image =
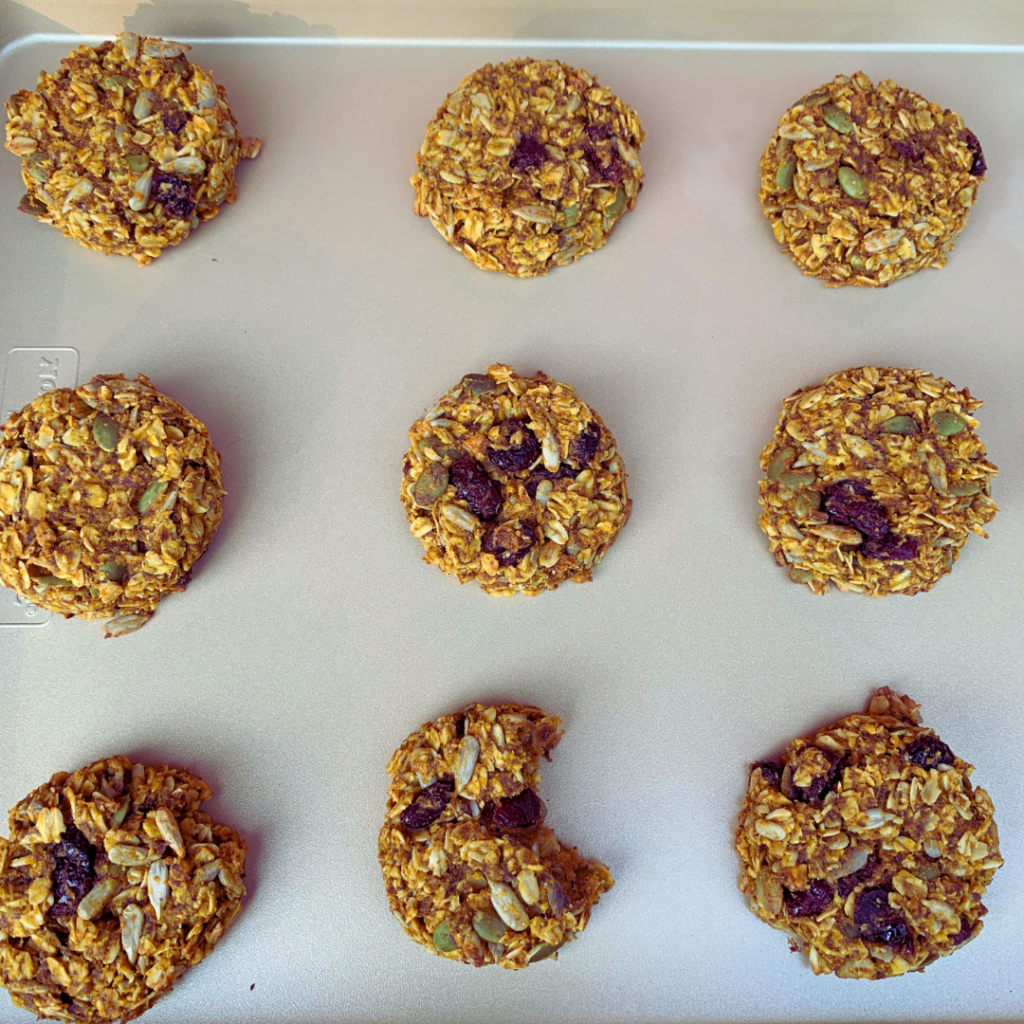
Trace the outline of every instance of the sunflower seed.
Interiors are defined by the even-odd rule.
[[[553,484],[551,480],[544,479],[539,482],[535,494],[535,498],[546,510],[548,501],[553,489]]]
[[[120,843],[114,845],[106,852],[110,862],[121,866],[135,866],[147,864],[158,859],[159,855],[155,853],[147,846]]]
[[[805,584],[811,582],[814,576],[812,571],[796,566],[792,566],[789,570],[789,576],[792,581],[796,583]]]
[[[179,857],[183,857],[185,853],[185,848],[180,831],[171,813],[166,808],[160,807],[154,813],[154,819],[161,836],[172,848]]]
[[[205,169],[206,165],[205,161],[201,158],[197,156],[178,157],[172,161],[170,165],[170,170],[175,173],[189,175],[202,173]]]
[[[120,436],[120,431],[116,422],[107,414],[100,412],[95,418],[92,429],[92,436],[102,450],[110,452],[116,449]]]
[[[771,915],[775,915],[780,912],[783,901],[782,883],[774,873],[765,869],[760,872],[756,881],[756,895],[762,907]]]
[[[217,879],[222,866],[220,859],[217,858],[212,861],[201,866],[195,872],[194,879],[200,883],[207,883]]]
[[[560,914],[564,911],[565,903],[564,892],[559,882],[555,879],[551,879],[545,883],[546,896],[550,907],[556,914]]]
[[[100,914],[111,898],[119,891],[121,884],[119,880],[114,878],[107,878],[96,884],[93,888],[80,902],[77,911],[77,916],[84,921],[90,921]]]
[[[854,129],[854,122],[849,114],[832,104],[827,104],[823,106],[823,118],[827,124],[835,130],[843,134],[850,134]]]
[[[807,527],[807,531],[824,539],[842,544],[862,544],[863,536],[857,530],[847,527],[827,524],[825,525]]]
[[[239,896],[245,893],[244,885],[234,872],[227,865],[222,865],[217,876],[222,886],[233,896]]]
[[[129,131],[129,126],[119,123],[114,125],[114,134],[115,140],[118,146],[123,149],[125,142],[127,139]]]
[[[210,109],[215,108],[217,101],[217,97],[215,88],[212,83],[204,82],[199,89],[197,106],[199,110]]]
[[[62,214],[67,214],[71,209],[73,204],[79,200],[89,195],[93,192],[93,186],[91,182],[83,179],[78,181],[71,189],[65,198],[62,210]]]
[[[529,925],[529,917],[524,907],[509,885],[501,882],[488,881],[491,893],[491,903],[498,915],[508,927],[518,932],[524,931]]]
[[[131,965],[136,962],[144,919],[144,914],[141,908],[136,904],[129,904],[123,908],[121,915],[122,926],[121,931],[121,944]]]
[[[888,228],[884,229],[877,229],[867,233],[864,237],[864,247],[865,251],[872,254],[881,252],[897,245],[905,234],[905,230],[898,228]]]
[[[158,860],[150,865],[147,877],[147,890],[149,901],[159,922],[169,894],[169,886],[168,882],[169,872],[168,866],[164,861]]]
[[[981,484],[975,481],[969,481],[949,487],[947,492],[951,495],[959,497],[969,496],[980,493],[982,489]]]
[[[550,427],[542,443],[542,454],[544,466],[548,471],[553,472],[558,470],[560,463],[560,454],[558,440],[553,428]]]
[[[863,199],[867,192],[867,183],[856,171],[846,165],[839,167],[838,174],[839,184],[845,193],[853,199]]]
[[[939,436],[950,436],[960,432],[967,427],[967,423],[961,416],[950,410],[940,410],[931,415],[930,420],[932,427]]]
[[[152,91],[147,89],[139,93],[133,108],[133,116],[137,122],[149,117],[152,113],[152,107],[153,101],[156,97]]]
[[[136,180],[133,186],[133,191],[128,203],[130,209],[136,212],[144,211],[149,202],[153,178],[154,168],[152,166]]]
[[[461,793],[470,782],[476,766],[480,750],[480,743],[475,737],[467,736],[461,740],[454,770],[454,775],[457,793]]]
[[[152,613],[146,614],[124,614],[110,619],[104,625],[104,638],[110,638],[124,636],[136,631],[146,624],[151,617]]]
[[[520,895],[525,903],[529,905],[533,905],[538,903],[540,899],[540,889],[535,872],[525,869],[517,875],[517,887]]]
[[[136,33],[126,31],[121,34],[121,44],[123,53],[128,60],[134,60],[138,57],[139,41],[139,37]]]
[[[451,503],[447,503],[441,506],[441,514],[455,526],[467,532],[473,532],[479,523],[476,517],[460,506]]]
[[[178,42],[154,38],[147,38],[143,45],[143,53],[151,57],[168,59],[180,56],[190,49],[188,45]]]
[[[112,825],[116,827],[122,824],[127,816],[131,803],[130,798],[125,797],[118,809],[112,817]]]
[[[871,852],[869,847],[850,848],[840,863],[831,874],[833,881],[856,873],[866,866],[870,858]]]
[[[939,495],[944,496],[948,495],[948,487],[945,463],[939,455],[933,453],[928,456],[926,462],[926,472],[933,487]]]
[[[545,225],[549,225],[553,223],[553,218],[551,210],[545,206],[535,205],[526,205],[515,208],[510,211],[515,215],[526,221]]]

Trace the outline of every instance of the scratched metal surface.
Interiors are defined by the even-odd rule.
[[[1019,54],[703,50],[529,46],[588,68],[639,110],[647,130],[645,191],[606,249],[544,279],[517,281],[477,271],[412,215],[408,177],[426,120],[466,71],[527,48],[316,45],[310,43],[198,42],[193,55],[227,85],[241,127],[266,139],[260,159],[240,169],[240,201],[149,268],[88,252],[14,211],[21,191],[14,156],[0,158],[0,303],[4,348],[75,348],[80,374],[142,371],[207,422],[223,455],[228,498],[224,525],[185,595],[167,600],[144,631],[106,642],[95,625],[67,621],[0,630],[0,805],[6,808],[52,773],[112,752],[189,764],[216,789],[212,810],[243,831],[251,847],[248,908],[214,955],[146,1016],[149,1021],[335,1021],[1004,1020],[1024,1016],[1018,965],[1024,960],[1022,844],[1024,485],[1022,377],[1024,158],[1024,58]],[[990,890],[984,935],[923,975],[875,985],[815,977],[782,937],[753,919],[736,890],[732,830],[749,763],[795,735],[860,706],[879,683],[906,690],[995,798],[1007,863]],[[991,540],[971,539],[953,575],[915,599],[814,598],[775,569],[757,525],[757,457],[786,394],[835,370],[868,362],[927,367],[986,399],[981,433],[1001,471]],[[567,734],[541,784],[553,826],[585,853],[606,860],[617,879],[581,941],[528,972],[470,971],[432,957],[409,942],[387,911],[375,855],[390,753],[414,726],[469,699],[532,701],[563,717]],[[531,599],[493,600],[424,566],[396,496],[408,424],[461,375],[499,359],[572,382],[612,428],[630,473],[634,517],[590,584]],[[757,158],[781,111],[807,88],[855,68],[896,80],[962,112],[985,145],[990,179],[950,265],[878,292],[824,290],[779,255],[755,199]],[[28,86],[67,51],[67,43],[34,39],[0,58],[0,94]],[[29,1020],[0,997],[2,1024]]]

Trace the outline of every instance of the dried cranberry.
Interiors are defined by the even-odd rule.
[[[523,135],[510,156],[510,165],[514,170],[525,171],[531,168],[541,166],[545,160],[551,159],[544,144],[531,134]]]
[[[959,932],[951,936],[952,945],[959,945],[966,941],[970,936],[973,930],[973,926],[968,922]]]
[[[454,463],[449,472],[451,481],[455,487],[455,498],[466,501],[470,511],[482,519],[489,520],[496,516],[502,504],[502,496],[500,486],[472,459],[463,459]]]
[[[61,841],[53,845],[55,862],[52,874],[54,901],[49,913],[56,918],[67,918],[75,913],[81,900],[91,889],[95,883],[94,866],[95,849],[73,823],[66,825]]]
[[[883,507],[871,497],[868,488],[859,481],[843,480],[828,486],[825,490],[824,507],[831,522],[855,528],[867,538],[881,540],[890,531]]]
[[[589,124],[583,129],[587,134],[587,136],[597,142],[602,139],[610,139],[612,136],[612,130],[605,124]]]
[[[534,539],[532,532],[523,527],[508,523],[502,523],[490,529],[483,540],[482,551],[496,556],[500,567],[504,568],[518,563],[529,551],[533,545]]]
[[[184,111],[178,110],[164,112],[162,119],[167,130],[174,135],[178,135],[182,129],[191,119],[191,115]]]
[[[192,196],[192,187],[188,181],[178,175],[156,172],[153,177],[151,194],[154,202],[162,205],[165,214],[184,220],[189,219],[196,204]]]
[[[894,533],[890,533],[880,540],[870,538],[866,539],[862,546],[862,552],[866,557],[887,560],[907,561],[916,558],[918,546],[917,538],[901,537]]]
[[[921,160],[925,151],[924,146],[917,137],[913,136],[905,140],[896,140],[891,143],[894,149],[902,159],[912,162],[916,162]]]
[[[984,175],[987,170],[987,166],[984,159],[981,144],[972,131],[968,130],[965,133],[965,140],[974,158],[971,170],[971,175],[980,176]]]
[[[596,149],[588,142],[583,142],[581,148],[593,175],[600,180],[613,182],[617,185],[625,175],[626,168],[613,151],[609,153],[609,165],[605,168],[602,160]]]
[[[872,852],[866,863],[861,869],[842,878],[837,881],[837,890],[840,896],[845,899],[857,886],[871,879],[877,866],[877,860]]]
[[[561,463],[557,471],[551,471],[541,468],[532,472],[526,482],[526,489],[531,499],[535,499],[538,486],[542,480],[556,481],[560,479],[574,479],[578,472],[566,463]]]
[[[879,888],[860,893],[855,899],[853,916],[854,922],[859,928],[862,938],[870,942],[877,942],[898,948],[910,945],[911,939],[909,928],[901,912],[892,908],[889,904],[889,894],[886,890]]]
[[[454,792],[454,782],[449,779],[441,779],[423,789],[412,802],[399,816],[400,823],[411,829],[422,829],[433,823],[441,814],[448,805]]]
[[[904,751],[904,757],[913,764],[929,769],[936,768],[941,764],[954,765],[954,755],[950,748],[936,736],[928,735],[920,735],[912,741]]]
[[[541,812],[541,803],[539,797],[531,790],[525,790],[517,795],[503,801],[494,808],[492,819],[495,827],[506,830],[531,827],[540,820]]]
[[[599,445],[601,438],[601,427],[594,422],[587,425],[583,432],[570,444],[569,459],[582,468],[590,464]]]
[[[540,446],[528,425],[519,419],[509,418],[499,424],[499,447],[487,447],[487,458],[498,469],[506,473],[516,473],[529,467],[537,458],[540,452]]]
[[[841,755],[835,752],[815,747],[814,752],[824,758],[827,763],[823,771],[813,776],[809,785],[805,787],[793,786],[798,800],[808,803],[817,803],[834,785],[840,775],[841,767]]]
[[[760,770],[762,776],[769,785],[775,788],[779,788],[783,770],[782,765],[774,762],[758,762],[751,766],[751,773],[756,770]]]
[[[783,896],[787,912],[790,917],[814,916],[820,913],[828,907],[832,901],[833,895],[833,889],[828,883],[822,880],[812,880],[807,890],[799,891],[792,891],[784,887]]]

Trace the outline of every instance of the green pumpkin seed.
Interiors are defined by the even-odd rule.
[[[432,450],[440,459],[450,458],[457,461],[463,453],[456,446],[450,445],[444,442],[439,438],[433,435],[429,435],[418,443],[418,447],[420,451]]]
[[[499,916],[491,910],[477,910],[473,917],[472,926],[475,932],[484,940],[490,942],[499,942],[505,937],[506,926]]]
[[[440,462],[430,462],[425,467],[413,485],[412,496],[416,504],[421,507],[430,507],[441,497],[448,485],[448,472]]]
[[[791,490],[795,490],[799,488],[809,486],[815,482],[816,478],[813,473],[790,471],[786,471],[779,476],[778,481],[780,487],[787,488]]]
[[[826,101],[831,99],[831,94],[827,92],[822,93],[814,93],[809,95],[802,100],[802,104],[806,106],[817,105],[821,105]]]
[[[451,952],[457,950],[457,944],[453,938],[449,924],[443,920],[434,930],[433,935],[433,942],[435,949],[441,952]]]
[[[43,184],[49,181],[50,174],[41,166],[46,157],[41,153],[37,152],[32,154],[27,158],[28,174],[37,181]]]
[[[949,494],[957,497],[961,497],[973,495],[981,493],[982,487],[977,481],[971,481],[951,486],[947,489]]]
[[[823,106],[823,117],[826,123],[835,130],[843,134],[849,134],[853,132],[854,128],[854,123],[850,115],[843,111],[839,108],[832,104],[827,104]]]
[[[71,581],[51,575],[44,575],[35,578],[34,582],[38,585],[47,588],[69,588],[73,586]]]
[[[785,472],[795,459],[796,454],[793,448],[789,447],[785,447],[775,454],[769,464],[766,473],[768,482],[773,483],[777,482],[782,473]]]
[[[112,452],[116,449],[120,436],[120,431],[115,421],[107,414],[99,412],[94,421],[92,431],[93,438],[104,451]]]
[[[796,164],[796,160],[791,158],[780,165],[777,170],[775,180],[777,188],[781,192],[786,192],[791,188],[794,176]]]
[[[625,191],[621,188],[617,190],[614,200],[609,206],[604,209],[602,226],[605,231],[609,230],[621,214],[626,204],[627,198]]]
[[[806,584],[813,580],[813,572],[807,569],[794,566],[789,569],[789,576],[792,581],[796,583]]]
[[[911,416],[899,415],[890,418],[880,423],[878,429],[883,433],[893,434],[906,436],[920,433],[920,428],[916,421]]]
[[[794,506],[796,515],[802,517],[819,508],[821,504],[821,496],[820,492],[814,491],[801,491],[796,497]]]
[[[119,583],[123,580],[126,573],[126,567],[114,559],[109,559],[99,567],[99,571],[110,581]]]
[[[168,482],[160,480],[154,480],[146,489],[139,500],[138,505],[138,511],[143,516],[149,509],[157,498],[163,495],[168,487]]]
[[[123,90],[129,87],[130,84],[129,79],[121,75],[110,75],[105,78],[103,84],[106,89],[112,89],[119,88]]]
[[[958,414],[950,410],[941,410],[931,415],[931,425],[939,436],[951,436],[967,428],[967,422]]]
[[[133,173],[140,174],[147,169],[149,165],[149,161],[148,157],[142,154],[131,154],[126,159],[126,164]]]
[[[866,262],[863,256],[859,254],[855,254],[850,257],[849,261],[850,265],[854,270],[861,271],[864,269]]]
[[[580,209],[578,205],[571,205],[563,208],[565,219],[565,227],[574,227],[578,222]]]
[[[863,199],[867,192],[867,185],[864,179],[853,169],[844,165],[839,168],[838,173],[839,184],[845,193],[853,199]]]
[[[497,384],[489,375],[483,374],[468,374],[464,376],[462,383],[465,388],[471,395],[476,396],[493,391],[497,388]]]
[[[564,945],[564,941],[554,945],[543,942],[536,947],[530,955],[528,959],[528,963],[532,964],[548,958],[560,949]]]

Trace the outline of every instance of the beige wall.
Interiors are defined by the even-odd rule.
[[[469,0],[258,0],[247,3],[236,0],[109,0],[0,0],[0,43],[32,31],[67,31],[97,34],[114,34],[126,22],[136,28],[168,35],[268,35],[452,37],[607,38],[664,40],[677,38],[812,41],[877,41],[1024,44],[1024,0],[774,0],[674,0],[646,0],[612,3],[607,0],[563,0],[554,4],[530,0],[502,0],[492,3]]]

